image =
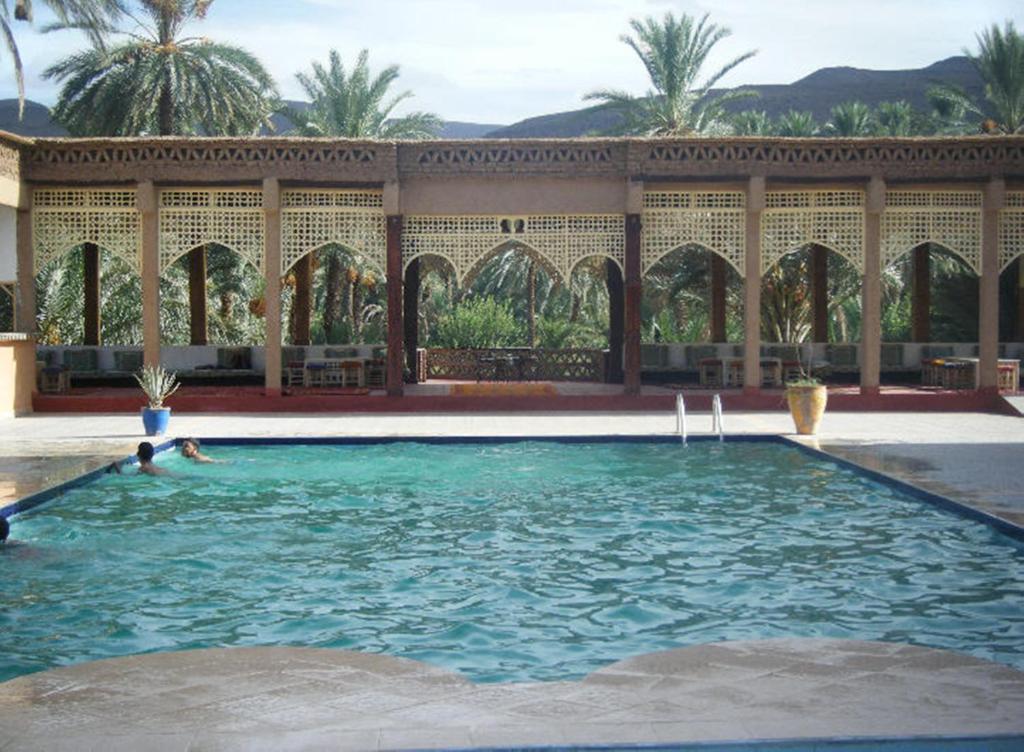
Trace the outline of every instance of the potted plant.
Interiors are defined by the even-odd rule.
[[[160,366],[144,366],[135,377],[148,399],[148,407],[143,407],[141,411],[145,432],[147,436],[163,435],[167,429],[171,410],[162,403],[177,390],[179,385],[174,374]]]
[[[827,387],[814,375],[809,351],[806,362],[798,356],[799,373],[798,378],[786,382],[786,399],[798,433],[804,435],[813,435],[817,433],[827,404]]]

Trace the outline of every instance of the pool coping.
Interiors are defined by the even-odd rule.
[[[682,442],[678,434],[621,434],[585,435],[571,434],[567,435],[471,436],[383,436],[237,437],[199,437],[199,441],[206,446],[365,446],[404,443],[437,444],[441,445],[474,444],[494,445],[527,442],[574,444],[594,443],[669,444]],[[774,443],[793,447],[816,459],[832,462],[861,476],[907,494],[919,501],[942,510],[989,526],[1020,543],[1024,543],[1024,527],[996,515],[837,455],[805,443],[793,437],[779,434],[742,434],[729,436],[697,435],[688,437],[685,443]],[[94,481],[110,471],[110,465],[105,465],[46,489],[28,495],[0,509],[0,515],[7,518],[29,511],[57,498],[66,492]],[[179,447],[187,437],[174,437],[153,446],[157,454]],[[120,464],[134,464],[138,461],[133,454],[121,460]]]

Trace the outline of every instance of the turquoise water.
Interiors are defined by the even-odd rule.
[[[1024,668],[1024,549],[986,526],[954,516],[792,448],[769,443],[581,444],[525,442],[495,445],[429,445],[211,447],[208,451],[228,464],[198,466],[166,454],[158,461],[182,477],[108,476],[14,520],[12,534],[22,544],[0,551],[0,679],[60,665],[143,652],[230,645],[302,645],[353,649],[409,657],[456,669],[478,682],[574,678],[629,655],[711,641],[792,636],[879,639],[956,649]]]

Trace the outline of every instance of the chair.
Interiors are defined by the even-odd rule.
[[[782,364],[778,358],[764,358],[760,360],[760,366],[762,382],[762,386],[782,386]]]
[[[739,387],[744,385],[744,364],[742,361],[734,360],[728,362],[728,366],[725,370],[725,387]]]
[[[42,368],[39,373],[39,391],[43,393],[68,393],[70,385],[70,373],[66,366],[48,366]]]
[[[309,362],[304,363],[304,373],[303,384],[307,387],[321,387],[325,385],[325,377],[326,367],[325,363]]]
[[[997,365],[998,373],[998,389],[1000,393],[1013,394],[1017,394],[1019,386],[1019,361],[1013,360],[1014,361],[1001,362]]]
[[[345,386],[345,367],[346,363],[328,362],[324,364],[323,377],[323,386]]]
[[[386,385],[386,360],[382,358],[375,358],[367,362],[365,373],[366,386],[373,388],[384,388]]]
[[[699,382],[701,386],[714,387],[721,387],[723,384],[723,371],[722,360],[715,358],[705,358],[699,361]]]
[[[357,360],[344,361],[339,364],[341,385],[346,387],[353,386],[360,387],[364,386],[364,375],[362,362]]]
[[[285,382],[287,386],[303,385],[305,380],[305,364],[303,360],[293,360],[287,362],[284,369]]]

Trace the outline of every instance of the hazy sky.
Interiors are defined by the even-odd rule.
[[[659,0],[275,0],[215,0],[207,21],[192,28],[193,33],[243,46],[259,57],[273,74],[285,98],[303,97],[294,75],[335,47],[349,63],[362,48],[369,48],[372,69],[395,62],[401,66],[400,88],[412,90],[416,96],[403,108],[433,111],[446,119],[505,124],[527,117],[581,107],[583,94],[596,88],[622,88],[641,95],[647,88],[645,73],[634,53],[618,40],[631,18],[666,13],[712,14],[712,21],[732,29],[733,34],[716,48],[719,64],[749,49],[759,49],[758,56],[736,68],[723,84],[790,83],[821,67],[843,65],[876,69],[917,68],[975,47],[975,34],[987,25],[1009,19],[1024,27],[1024,4],[1019,0],[722,0],[713,3]],[[14,25],[27,73],[28,97],[49,105],[55,102],[58,86],[38,78],[44,67],[84,46],[84,38],[74,31],[40,35],[24,23]],[[17,96],[7,53],[0,67],[0,98]],[[37,26],[48,19],[39,11]]]

